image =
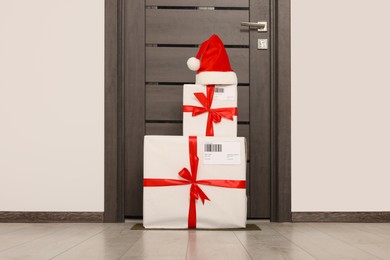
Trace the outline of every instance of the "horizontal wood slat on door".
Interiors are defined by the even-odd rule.
[[[183,123],[146,123],[146,127],[145,132],[146,130],[146,135],[176,135],[181,136],[183,135],[182,124]]]
[[[182,123],[146,123],[146,135],[176,135],[180,136],[183,134],[182,127]],[[241,137],[245,137],[248,149],[248,158],[249,160],[250,150],[250,142],[249,125],[247,124],[238,124],[237,133],[237,135]],[[249,167],[247,170],[249,171]]]
[[[150,85],[146,85],[146,120],[182,120],[183,118],[182,110],[183,102],[183,86],[168,86]]]
[[[181,86],[174,86],[146,85],[146,120],[182,120],[183,91]],[[238,86],[238,122],[249,122],[249,87],[245,86]]]
[[[146,9],[146,44],[199,44],[208,39],[213,34],[218,34],[225,45],[249,45],[249,31],[245,28],[241,27],[240,22],[249,20],[249,10],[180,10],[158,9]]]
[[[146,5],[149,6],[201,6],[222,7],[248,7],[249,5],[249,0],[146,0]]]
[[[187,82],[191,83],[195,81],[196,72],[189,70],[186,64],[188,58],[195,56],[199,48],[179,47],[146,47],[146,82]],[[228,53],[232,68],[236,73],[238,78],[238,82],[246,84],[249,83],[249,49],[245,48],[226,48]]]

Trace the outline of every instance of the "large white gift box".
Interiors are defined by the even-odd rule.
[[[237,85],[209,85],[185,84],[183,87],[183,135],[188,136],[192,135],[201,136],[222,136],[233,137],[237,136]]]
[[[222,228],[244,228],[246,224],[247,209],[246,192],[246,161],[245,138],[241,137],[207,137],[185,136],[145,136],[144,143],[144,189],[143,212],[143,223],[145,228],[203,228],[207,229]]]

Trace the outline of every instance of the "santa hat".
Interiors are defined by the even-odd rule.
[[[202,43],[196,56],[188,59],[187,64],[190,70],[197,71],[196,78],[196,84],[206,85],[213,84],[237,84],[237,78],[236,74],[232,69],[230,65],[229,59],[223,43],[217,35],[213,34],[209,39]]]

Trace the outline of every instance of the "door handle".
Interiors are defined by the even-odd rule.
[[[260,32],[266,32],[267,30],[267,22],[241,22],[241,26],[248,26],[250,28],[252,27],[257,29],[259,33]]]

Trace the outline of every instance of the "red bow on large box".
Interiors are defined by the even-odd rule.
[[[184,168],[177,174],[185,180],[175,179],[162,179],[144,178],[144,187],[174,186],[179,185],[191,185],[190,190],[190,202],[188,218],[188,228],[196,228],[196,206],[195,202],[200,198],[204,205],[205,200],[210,200],[207,196],[199,186],[198,184],[228,188],[246,189],[246,180],[197,180],[197,175],[199,159],[197,155],[197,136],[189,136],[189,154],[191,172],[186,168]]]
[[[215,87],[214,85],[207,85],[207,96],[202,92],[193,93],[198,100],[204,107],[193,106],[189,105],[183,105],[183,112],[192,112],[192,116],[196,116],[208,112],[208,115],[206,129],[206,136],[214,136],[213,123],[217,123],[221,122],[222,118],[223,117],[230,120],[233,120],[233,116],[237,116],[237,107],[219,108],[211,108],[213,100]]]

